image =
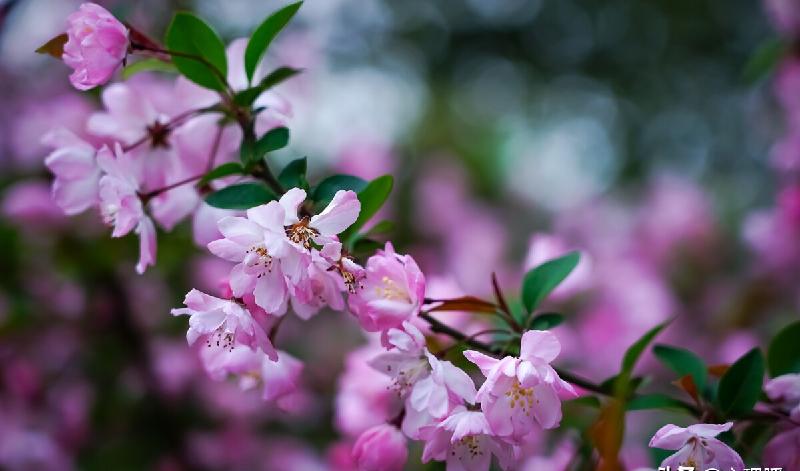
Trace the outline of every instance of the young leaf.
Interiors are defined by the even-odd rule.
[[[770,375],[774,377],[789,373],[800,373],[800,322],[796,322],[784,328],[774,337],[769,346],[767,357]]]
[[[497,310],[497,306],[493,303],[471,296],[464,296],[462,297],[445,300],[438,304],[434,307],[429,309],[430,312],[443,311],[459,311],[474,312],[495,313]]]
[[[352,175],[332,175],[320,182],[315,188],[312,194],[312,199],[315,201],[318,208],[324,208],[330,202],[337,191],[342,190],[351,190],[357,193],[361,191],[367,186],[368,182]]]
[[[177,69],[173,63],[167,62],[154,58],[147,58],[131,63],[122,69],[122,76],[123,80],[126,80],[138,73],[148,71],[152,71],[170,73],[178,73]]]
[[[250,182],[233,185],[226,187],[207,196],[206,201],[209,205],[224,209],[248,209],[268,202],[276,199],[276,196],[262,184]]]
[[[277,35],[288,23],[300,8],[303,2],[298,2],[289,5],[275,12],[262,22],[254,32],[248,42],[245,52],[245,70],[249,83],[252,79],[255,71],[261,58],[272,41]]]
[[[369,182],[369,184],[358,193],[358,198],[361,204],[361,210],[355,223],[339,235],[341,241],[349,241],[372,217],[380,209],[387,199],[393,187],[393,178],[389,175],[384,175]]]
[[[230,162],[221,165],[213,169],[204,175],[198,183],[198,186],[202,186],[213,180],[224,177],[234,175],[240,175],[244,173],[244,168],[238,162]]]
[[[285,166],[279,175],[278,179],[282,186],[287,189],[296,188],[294,187],[308,189],[308,184],[306,179],[307,165],[307,157],[302,157],[304,158],[294,160]]]
[[[691,375],[698,390],[703,392],[707,379],[707,369],[705,363],[696,355],[688,350],[681,348],[664,345],[656,345],[653,350],[656,357],[668,367],[680,376]]]
[[[62,58],[64,46],[68,40],[68,35],[65,33],[63,33],[51,39],[41,46],[35,50],[36,53],[43,54],[48,54],[58,59]]]
[[[753,84],[771,72],[784,56],[789,52],[790,48],[787,44],[777,39],[771,38],[761,43],[746,62],[742,75],[745,81],[749,84]]]
[[[255,158],[259,159],[267,153],[286,147],[289,140],[289,130],[284,127],[278,127],[270,130],[260,138],[259,138],[255,144]]]
[[[180,53],[190,55],[195,57],[182,57],[174,54],[171,59],[179,71],[186,77],[199,85],[213,90],[222,91],[226,89],[225,83],[222,78],[227,76],[227,61],[223,42],[210,26],[200,19],[192,14],[184,12],[178,12],[174,17],[168,28],[165,41],[169,50]]]
[[[532,318],[530,325],[530,330],[548,330],[559,325],[563,322],[564,318],[562,314],[556,313],[543,313]]]
[[[579,252],[572,252],[559,258],[548,261],[530,270],[525,276],[522,288],[522,295],[523,303],[528,313],[532,312],[549,293],[553,291],[570,273],[577,266],[580,256]]]
[[[720,380],[718,394],[718,402],[723,412],[728,416],[738,416],[751,411],[757,402],[761,393],[764,373],[764,360],[761,352],[758,348],[754,348],[734,363]]]

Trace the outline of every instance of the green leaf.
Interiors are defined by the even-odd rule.
[[[689,350],[681,348],[664,345],[656,345],[653,350],[656,357],[669,368],[680,376],[691,375],[698,390],[701,392],[705,389],[707,378],[707,368],[703,360]]]
[[[127,80],[134,75],[143,72],[154,72],[175,73],[179,72],[173,63],[167,62],[154,58],[146,58],[129,64],[122,70],[122,76],[123,80]]]
[[[718,402],[724,414],[728,416],[738,416],[751,411],[757,402],[761,393],[765,367],[762,353],[758,348],[754,348],[734,363],[720,379],[718,393]]]
[[[756,82],[771,72],[774,68],[786,54],[789,51],[787,45],[778,39],[771,38],[762,42],[748,60],[742,72],[742,76],[747,83],[751,84]]]
[[[391,221],[387,220],[383,220],[375,224],[363,235],[368,236],[372,236],[386,234],[391,232],[395,229],[395,224]]]
[[[328,177],[319,183],[315,188],[311,197],[315,201],[318,208],[324,208],[330,202],[337,191],[342,190],[351,190],[357,193],[361,191],[367,186],[368,182],[355,176],[339,174]]]
[[[772,340],[768,349],[767,360],[771,377],[774,377],[790,373],[800,373],[800,322],[795,322],[781,330]]]
[[[274,86],[291,77],[301,72],[301,70],[288,67],[282,67],[277,69],[262,79],[258,85],[249,88],[237,93],[234,97],[235,103],[244,106],[249,106],[263,93]]]
[[[285,189],[298,188],[308,189],[308,183],[306,179],[307,165],[307,158],[304,157],[299,159],[294,160],[285,166],[278,176],[278,180]]]
[[[227,176],[244,174],[244,169],[241,164],[234,162],[230,162],[221,165],[213,169],[204,175],[198,183],[198,186],[202,186],[213,180]]]
[[[390,175],[384,175],[369,182],[358,194],[358,198],[361,204],[361,210],[357,219],[353,225],[340,234],[340,240],[345,241],[350,241],[355,234],[373,217],[383,205],[387,199],[393,187],[393,177]]]
[[[68,40],[68,36],[65,32],[54,37],[41,46],[35,50],[36,53],[43,54],[47,54],[52,56],[58,59],[62,58],[64,46]]]
[[[653,393],[655,394],[647,394],[638,396],[630,400],[627,404],[627,410],[631,411],[655,409],[680,410],[685,410],[686,406],[683,402],[663,394]]]
[[[243,210],[263,204],[276,199],[276,196],[262,184],[250,182],[233,185],[226,187],[207,196],[206,201],[209,205],[224,209],[238,209]]]
[[[196,57],[180,57],[172,54],[172,61],[180,72],[189,79],[199,85],[213,90],[222,91],[226,89],[225,83],[221,78],[227,76],[227,61],[223,42],[210,26],[199,18],[192,14],[184,12],[179,12],[174,17],[168,28],[165,41],[169,50],[172,51],[191,55]]]
[[[626,351],[622,361],[621,374],[625,374],[630,375],[634,369],[635,365],[648,346],[659,333],[668,325],[670,321],[667,321],[653,328],[646,333]]]
[[[530,322],[530,330],[548,330],[561,324],[564,320],[564,315],[557,313],[543,313],[532,318]]]
[[[284,127],[278,127],[270,130],[260,138],[259,138],[255,144],[256,159],[259,159],[267,153],[286,147],[288,145],[290,133],[288,129]]]
[[[245,52],[245,69],[248,81],[252,81],[253,76],[260,60],[272,41],[277,35],[288,23],[300,8],[303,2],[298,2],[289,5],[275,12],[262,22],[254,32],[248,42]]]
[[[572,252],[559,258],[548,261],[530,270],[525,276],[522,288],[522,295],[523,303],[528,313],[533,312],[543,299],[564,280],[577,265],[580,257],[579,252]]]

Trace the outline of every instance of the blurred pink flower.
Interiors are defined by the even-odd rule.
[[[64,52],[62,58],[67,65],[75,70],[70,76],[70,81],[74,87],[80,90],[87,90],[107,82],[126,56],[129,44],[127,28],[104,8],[94,3],[83,3],[76,12],[72,13],[67,19],[68,25],[67,30],[68,40],[64,46]]]
[[[21,227],[49,227],[63,223],[65,220],[63,212],[53,201],[49,185],[44,182],[31,180],[17,183],[6,189],[2,204],[2,213],[10,220],[15,222]]]
[[[207,358],[212,363],[206,363],[209,373],[213,373],[229,366],[233,362],[241,360],[232,352],[236,346],[242,344],[255,349],[259,349],[269,356],[272,361],[277,361],[278,355],[263,328],[243,306],[234,301],[217,298],[196,290],[191,290],[186,296],[184,302],[186,308],[171,309],[172,315],[189,315],[189,328],[186,335],[189,345],[194,344],[198,339],[204,341],[214,354]]]
[[[101,171],[96,161],[97,151],[93,146],[62,127],[53,131],[44,136],[43,143],[54,150],[45,158],[45,164],[55,176],[52,189],[54,199],[67,215],[73,215],[82,212],[99,202],[98,189]]]
[[[538,423],[543,429],[550,429],[559,425],[562,417],[560,395],[575,397],[577,394],[570,384],[562,380],[550,364],[559,354],[561,349],[561,344],[552,332],[532,330],[525,332],[521,340],[520,358],[506,356],[502,359],[497,359],[476,351],[468,350],[464,352],[466,358],[477,365],[485,376],[486,380],[478,392],[477,398],[480,402],[493,431],[500,436],[521,440],[534,429],[534,423]]]
[[[764,0],[765,7],[772,21],[779,32],[791,39],[800,37],[800,6],[795,0]]]
[[[661,467],[669,467],[676,470],[681,466],[688,466],[703,469],[715,468],[722,470],[734,469],[739,470],[744,469],[744,464],[738,453],[725,444],[714,437],[731,429],[733,422],[719,425],[713,424],[698,424],[684,428],[669,424],[658,430],[650,442],[649,447],[671,450],[679,450],[674,454],[668,457],[661,463]]]
[[[406,439],[397,427],[387,424],[381,424],[368,429],[359,436],[353,447],[352,454],[359,471],[403,471],[408,457]]]
[[[762,455],[762,461],[759,463],[768,467],[791,470],[792,469],[797,469],[798,464],[800,464],[800,428],[796,427],[794,428],[777,434],[765,445]]]
[[[772,379],[766,383],[764,390],[769,398],[780,407],[790,413],[792,420],[800,423],[800,374],[785,374]]]
[[[512,446],[496,438],[483,412],[469,411],[460,405],[441,423],[422,428],[421,435],[425,442],[422,460],[424,464],[431,460],[446,461],[448,470],[489,471],[493,455],[497,457],[502,470],[508,470],[514,463],[514,452]]]
[[[395,252],[391,243],[387,242],[385,249],[368,258],[365,268],[365,277],[360,288],[349,299],[351,312],[357,317],[362,327],[369,332],[385,331],[391,328],[400,326],[403,322],[410,319],[418,314],[423,303],[425,294],[425,278],[413,258],[408,255],[400,255]]]
[[[234,348],[226,365],[226,371],[237,376],[239,387],[244,390],[248,390],[258,387],[262,388],[261,398],[265,401],[275,402],[281,408],[281,400],[293,394],[298,390],[300,377],[303,369],[303,363],[285,351],[277,351],[277,359],[270,358],[262,352],[253,349],[243,345]]]
[[[391,420],[400,410],[401,403],[397,396],[391,389],[391,381],[388,377],[369,366],[368,361],[381,351],[376,345],[369,345],[353,351],[348,354],[345,360],[345,367],[338,381],[338,391],[335,401],[335,423],[338,430],[349,437],[354,437],[371,427]]]

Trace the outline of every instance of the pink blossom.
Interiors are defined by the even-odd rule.
[[[664,460],[660,466],[676,469],[681,466],[689,466],[699,469],[705,469],[714,468],[722,470],[734,469],[739,470],[744,468],[743,461],[736,451],[714,437],[731,429],[733,423],[729,422],[725,424],[698,424],[683,428],[670,424],[659,429],[651,440],[649,446],[652,447],[678,451]]]
[[[369,345],[350,352],[345,359],[345,368],[338,381],[338,391],[335,401],[335,423],[338,430],[345,435],[355,437],[370,427],[383,423],[395,417],[401,411],[401,404],[396,395],[391,390],[391,383],[388,377],[369,366],[368,362],[379,350],[375,345]]]
[[[98,165],[105,173],[99,183],[100,210],[105,223],[113,228],[112,237],[122,237],[134,229],[140,240],[140,257],[136,267],[138,273],[143,273],[148,266],[155,264],[156,248],[156,231],[151,219],[146,215],[142,200],[139,194],[141,175],[140,167],[131,158],[127,153],[123,152],[121,146],[117,143],[113,154],[106,145],[98,151],[97,160]]]
[[[187,341],[192,346],[199,338],[211,349],[224,355],[230,354],[238,344],[242,344],[252,348],[257,348],[264,352],[273,361],[277,360],[278,356],[262,326],[254,319],[250,312],[237,302],[218,298],[193,289],[186,296],[184,301],[185,307],[171,310],[172,315],[189,315],[189,328],[187,332]]]
[[[550,364],[560,353],[560,343],[554,334],[548,331],[526,331],[521,340],[520,358],[507,356],[502,359],[493,358],[479,352],[470,350],[463,352],[467,359],[476,364],[486,376],[486,380],[478,392],[477,399],[481,402],[482,408],[494,432],[501,436],[520,440],[532,431],[536,422],[544,429],[550,429],[558,426],[562,417],[560,399],[561,394],[576,396],[575,391],[570,384],[562,380]]]
[[[126,56],[129,43],[127,28],[104,8],[94,3],[83,3],[78,10],[69,16],[67,30],[68,40],[64,46],[63,61],[75,71],[70,76],[70,81],[75,88],[82,90],[87,90],[107,82]]]
[[[447,465],[447,471],[489,471],[493,455],[497,457],[501,469],[506,470],[510,468],[515,460],[515,455],[512,446],[496,438],[483,412],[469,411],[460,405],[444,420],[438,424],[423,428],[421,434],[425,441],[422,460],[425,464],[431,460],[446,461]]]
[[[342,190],[337,191],[328,206],[320,213],[309,218],[298,218],[298,211],[306,198],[306,192],[301,189],[295,188],[289,190],[280,198],[280,203],[284,210],[284,224],[287,228],[286,233],[291,241],[308,248],[311,241],[321,245],[330,242],[335,241],[332,237],[342,232],[356,221],[360,212],[360,203],[355,192]]]
[[[800,463],[800,428],[796,427],[792,429],[776,434],[766,445],[763,451],[762,458],[762,464],[768,467],[791,470],[796,469]]]
[[[46,227],[64,222],[64,216],[62,211],[55,203],[52,198],[50,188],[45,181],[23,181],[15,184],[5,190],[5,195],[2,201],[2,214],[19,225],[23,226]]]
[[[266,356],[263,351],[256,350],[244,345],[238,345],[232,351],[225,368],[228,373],[238,376],[239,387],[244,390],[248,390],[258,387],[262,387],[262,400],[267,401],[276,401],[279,406],[282,399],[296,392],[298,388],[300,376],[303,369],[303,363],[288,353],[281,351],[277,351],[277,359]]]
[[[392,328],[387,333],[387,341],[390,347],[389,351],[381,353],[369,362],[370,366],[392,378],[392,389],[401,397],[405,398],[409,393],[416,382],[430,372],[430,365],[426,355],[425,339],[422,333],[412,324],[408,322],[403,322],[403,329]]]
[[[97,150],[90,144],[65,129],[61,128],[53,131],[44,136],[43,141],[45,145],[54,149],[45,159],[45,163],[48,168],[55,176],[52,189],[53,198],[67,215],[73,215],[82,212],[98,203],[98,185],[101,173],[96,161]]]
[[[352,454],[359,471],[403,471],[408,455],[406,439],[397,427],[387,424],[381,424],[368,429],[359,436],[353,447]]]
[[[400,255],[395,252],[391,243],[387,242],[385,249],[370,257],[365,268],[365,277],[360,288],[349,299],[350,309],[356,316],[364,329],[371,332],[382,331],[399,326],[419,313],[425,294],[425,278],[413,258],[408,255]]]
[[[766,383],[764,390],[768,397],[774,402],[791,414],[791,419],[800,422],[800,374],[785,374],[772,379]]]

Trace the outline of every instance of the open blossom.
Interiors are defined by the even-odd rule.
[[[64,46],[64,52],[62,58],[67,65],[75,70],[70,76],[70,81],[75,88],[82,90],[87,90],[107,82],[126,56],[129,43],[127,28],[104,8],[96,4],[87,2],[82,4],[79,9],[68,17],[68,26],[67,30],[68,40]]]
[[[743,461],[736,451],[714,437],[731,429],[732,421],[725,424],[698,424],[683,428],[670,424],[659,429],[651,440],[649,446],[670,450],[679,450],[674,454],[668,457],[662,462],[661,467],[669,467],[674,470],[682,466],[686,466],[704,470],[712,468],[723,470],[734,469],[739,470],[744,468]]]
[[[358,471],[400,471],[404,469],[408,454],[406,439],[397,427],[387,424],[381,424],[368,429],[360,435],[355,444],[352,451],[353,458],[358,467]]]
[[[800,422],[800,374],[787,374],[777,377],[766,383],[764,390],[769,398],[790,413],[792,420]]]
[[[515,460],[513,447],[496,437],[483,413],[476,411],[469,411],[460,405],[444,420],[440,423],[423,428],[421,433],[426,442],[421,460],[426,463],[431,460],[446,461],[448,471],[489,471],[493,455],[497,457],[501,469],[506,470],[510,468]]]
[[[278,356],[262,326],[257,322],[246,308],[237,302],[218,298],[193,289],[186,296],[184,302],[186,307],[171,310],[172,315],[189,315],[189,328],[187,332],[187,341],[191,346],[198,340],[204,341],[209,348],[223,352],[232,352],[236,346],[240,344],[263,351],[272,361],[278,360]]]
[[[416,382],[430,372],[430,365],[425,354],[426,348],[425,338],[418,328],[409,322],[403,322],[403,329],[394,328],[387,331],[387,340],[391,350],[381,353],[369,362],[370,366],[392,378],[392,388],[401,397],[405,398],[409,393]]]
[[[306,192],[296,188],[290,190],[277,201],[249,209],[244,217],[227,217],[220,220],[218,225],[223,237],[208,244],[210,251],[221,258],[238,263],[231,272],[231,287],[235,296],[239,297],[250,293],[254,294],[256,304],[270,314],[280,315],[285,312],[290,296],[295,310],[304,317],[319,309],[324,302],[334,307],[344,307],[331,292],[334,287],[324,277],[333,275],[326,268],[310,267],[314,263],[325,263],[311,249],[312,240],[315,244],[335,243],[333,237],[353,223],[358,216],[360,205],[353,191],[339,191],[323,212],[310,218],[298,219],[298,209],[305,199]]]
[[[521,439],[530,433],[537,422],[543,429],[551,429],[558,425],[562,417],[560,399],[560,394],[577,395],[570,384],[562,380],[550,364],[559,354],[561,346],[555,335],[548,331],[526,331],[521,340],[520,357],[508,357],[497,359],[478,352],[469,350],[464,352],[467,359],[476,364],[486,376],[486,380],[478,392],[477,398],[480,402],[493,431],[499,435],[517,440]]]
[[[384,331],[400,325],[419,313],[425,294],[425,278],[413,258],[408,255],[400,255],[396,253],[391,243],[387,242],[385,249],[370,257],[367,262],[361,288],[349,299],[350,310],[355,314],[364,329],[371,332]]]
[[[54,149],[46,158],[45,164],[55,177],[52,188],[53,198],[66,215],[73,215],[82,212],[98,203],[98,184],[100,179],[101,171],[96,162],[96,149],[90,144],[64,128],[58,128],[45,135],[42,141],[47,146]]]

